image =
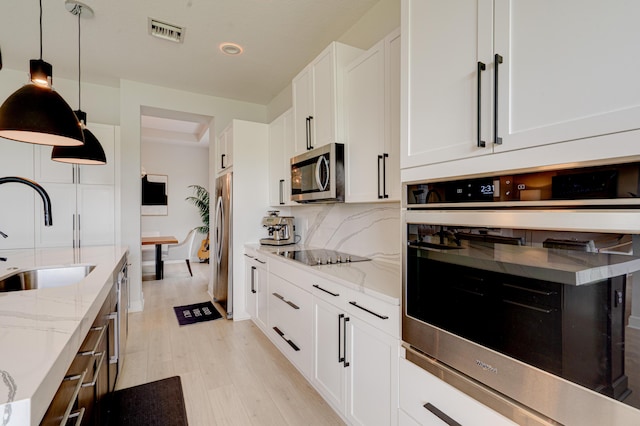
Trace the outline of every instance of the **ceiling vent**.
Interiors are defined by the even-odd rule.
[[[174,41],[172,42],[183,43],[184,35],[186,28],[163,22],[156,20],[157,19],[148,18],[148,30],[150,35],[167,40]]]

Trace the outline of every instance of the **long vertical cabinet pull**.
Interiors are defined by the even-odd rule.
[[[285,180],[284,179],[280,179],[279,182],[279,203],[280,205],[284,205],[285,204],[284,199],[284,184]]]
[[[76,248],[76,216],[75,212],[72,216],[72,247],[75,248]]]
[[[77,217],[77,248],[80,249],[81,247],[81,216],[78,212]]]
[[[348,316],[344,318],[343,327],[343,353],[344,357],[343,360],[343,364],[344,368],[349,367],[350,363],[347,360],[347,322],[351,320]]]
[[[380,186],[381,180],[381,162],[383,161],[383,157],[382,155],[378,155],[377,165],[378,175],[377,179],[378,193],[378,199],[382,199],[383,198],[383,194],[381,190],[381,184]]]
[[[339,363],[344,362],[345,359],[343,355],[341,346],[342,342],[342,336],[341,338],[342,332],[342,326],[341,321],[344,317],[344,314],[339,314],[338,319],[338,361]]]
[[[313,116],[309,116],[308,119],[308,149],[310,150],[314,148],[313,146],[312,135],[312,124]]]
[[[482,62],[478,62],[477,65],[477,147],[486,147],[486,142],[481,140],[481,121],[482,117],[481,110],[481,73],[486,69],[486,65]]]
[[[503,58],[500,54],[495,54],[494,59],[494,121],[494,144],[498,145],[502,145],[502,138],[498,136],[498,84],[499,86],[498,72],[499,64],[503,63]]]
[[[221,169],[225,169],[224,160],[224,159],[226,155],[227,154],[221,154]]]
[[[384,152],[382,157],[383,165],[382,173],[383,179],[383,183],[382,190],[383,198],[389,198],[386,187],[386,161],[389,156],[389,154]]]
[[[257,268],[255,266],[251,266],[251,292],[255,294],[256,293],[255,286],[255,272]]]

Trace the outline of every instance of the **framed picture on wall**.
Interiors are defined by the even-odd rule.
[[[168,215],[168,175],[161,175],[147,174],[142,177],[142,196],[141,215]]]

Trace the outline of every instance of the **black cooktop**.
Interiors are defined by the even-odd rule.
[[[356,262],[371,260],[369,258],[353,255],[346,253],[332,250],[318,249],[313,249],[309,250],[283,250],[278,252],[278,254],[284,257],[312,266]]]

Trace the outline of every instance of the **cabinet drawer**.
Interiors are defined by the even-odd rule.
[[[289,360],[301,370],[305,376],[310,377],[312,362],[312,295],[277,276],[271,275],[270,279],[268,300],[269,314],[269,333],[270,337]]]
[[[378,329],[396,338],[400,338],[400,306],[390,304],[362,293],[352,291],[347,295],[346,310],[352,315],[357,317]]]
[[[270,322],[271,326],[278,325],[287,329],[288,334],[296,340],[302,342],[307,340],[311,343],[312,321],[313,317],[312,310],[312,295],[277,276],[271,276],[269,284],[269,302]]]
[[[455,421],[466,426],[479,425],[507,426],[516,424],[431,374],[402,357],[399,361],[400,408],[421,424],[426,425],[436,425],[443,424],[434,412],[448,416]]]

